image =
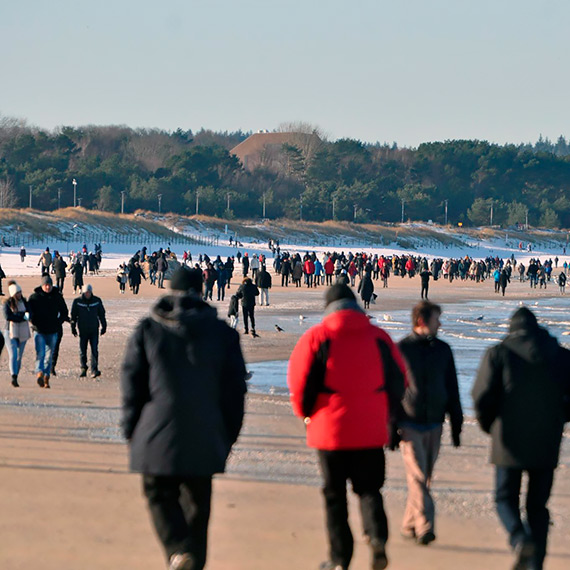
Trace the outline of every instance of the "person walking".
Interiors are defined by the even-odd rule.
[[[25,247],[23,246],[21,246],[20,251],[20,258],[22,263],[24,263],[27,253]]]
[[[231,295],[230,300],[228,311],[228,316],[230,319],[230,326],[232,329],[236,329],[239,319],[239,300],[236,294]]]
[[[67,264],[63,258],[58,251],[55,251],[54,254],[53,269],[55,274],[56,280],[56,286],[63,295],[64,281],[65,281]]]
[[[164,253],[160,253],[156,261],[155,266],[157,286],[160,289],[164,289],[164,280],[166,272],[168,269],[168,263]]]
[[[259,295],[259,288],[252,282],[251,278],[246,277],[241,285],[236,292],[237,298],[241,300],[242,311],[244,322],[244,334],[249,334],[248,320],[250,321],[253,337],[257,336],[255,329],[255,320],[254,311],[256,303],[255,297]]]
[[[9,358],[9,366],[11,377],[11,383],[13,387],[19,387],[18,378],[25,346],[31,335],[29,325],[30,310],[27,300],[23,297],[21,286],[14,281],[9,281],[8,286],[9,296],[4,305],[4,313],[7,325],[6,337],[8,346]]]
[[[570,351],[562,347],[544,328],[540,327],[533,312],[522,306],[512,315],[508,334],[500,343],[489,348],[483,356],[472,391],[476,418],[482,430],[491,435],[491,461],[495,466],[495,502],[498,516],[509,537],[509,542],[515,556],[515,570],[542,570],[547,551],[547,541],[550,519],[547,503],[551,492],[555,470],[557,466],[564,424],[570,420]],[[529,477],[525,501],[526,523],[522,519],[519,505],[523,472]]]
[[[510,281],[510,277],[508,272],[506,269],[502,269],[501,274],[500,272],[499,284],[502,295],[503,296],[505,296],[505,292],[507,285]]]
[[[50,388],[50,379],[53,355],[58,337],[58,331],[64,322],[69,320],[68,309],[63,297],[57,288],[53,286],[52,278],[48,275],[44,275],[41,280],[41,285],[35,289],[28,301],[36,351],[36,368],[37,382],[40,387]]]
[[[138,294],[142,278],[146,280],[144,272],[140,265],[139,261],[135,261],[132,266],[128,271],[128,277],[133,294],[137,295]]]
[[[365,309],[370,309],[370,302],[374,293],[374,285],[371,276],[371,271],[366,271],[363,277],[360,281],[357,291],[361,296]]]
[[[72,273],[73,277],[72,281],[73,285],[74,294],[81,291],[84,283],[83,279],[83,275],[84,271],[82,263],[78,256],[75,260],[71,267],[70,272]]]
[[[426,266],[422,269],[420,273],[421,285],[421,299],[428,300],[428,294],[430,277],[432,276],[432,272]]]
[[[246,370],[237,333],[216,316],[216,311],[202,300],[202,271],[181,267],[174,272],[170,284],[173,293],[159,299],[148,316],[139,323],[127,345],[121,372],[122,410],[122,431],[129,444],[131,469],[142,474],[143,487],[154,526],[165,552],[170,570],[201,570],[205,568],[213,475],[224,471],[227,458],[242,426],[246,388]]]
[[[271,275],[267,271],[265,265],[262,265],[256,279],[256,284],[260,291],[260,305],[263,306],[265,301],[265,305],[269,307],[269,290],[272,285],[272,279]]]
[[[442,312],[440,306],[424,300],[412,309],[412,333],[400,341],[398,345],[406,363],[408,383],[403,400],[403,416],[399,424],[400,446],[405,469],[408,491],[406,507],[401,527],[402,536],[414,540],[421,545],[427,545],[435,540],[435,507],[430,491],[431,482],[440,447],[443,423],[447,414],[450,420],[453,446],[459,448],[463,415],[453,354],[449,345],[437,337]]]
[[[126,284],[128,280],[128,271],[125,262],[118,267],[116,277],[117,283],[118,281],[120,294],[125,294]]]
[[[560,272],[559,276],[558,277],[558,282],[560,294],[563,295],[565,294],[565,288],[567,280],[566,274],[564,272]]]
[[[353,554],[353,537],[349,526],[346,489],[347,480],[351,480],[353,491],[359,496],[363,527],[371,548],[371,569],[376,570],[387,568],[386,543],[388,539],[388,525],[380,490],[385,480],[385,459],[383,447],[391,443],[396,427],[397,412],[405,390],[405,366],[399,351],[387,333],[371,323],[356,301],[355,295],[347,284],[334,284],[325,294],[326,309],[323,321],[309,329],[297,343],[290,358],[287,379],[294,413],[305,421],[308,447],[316,448],[322,474],[329,547],[329,559],[321,564],[321,570],[348,570]]]
[[[41,266],[41,275],[49,275],[53,259],[48,246],[45,250],[41,255],[39,260],[37,266]]]
[[[73,301],[71,311],[71,330],[74,337],[79,335],[80,357],[80,377],[86,377],[87,373],[87,349],[89,344],[91,351],[91,375],[94,379],[101,375],[98,365],[98,350],[99,334],[102,336],[106,333],[107,325],[103,303],[101,299],[93,294],[93,289],[91,284],[85,284],[82,290],[82,295]]]

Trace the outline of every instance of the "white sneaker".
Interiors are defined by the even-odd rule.
[[[187,553],[174,553],[170,558],[170,563],[169,570],[193,570],[195,566],[194,565],[194,560],[191,554]]]

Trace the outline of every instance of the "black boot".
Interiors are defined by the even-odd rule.
[[[17,374],[13,374],[11,383],[13,387],[19,387],[18,380],[17,382],[18,376]]]

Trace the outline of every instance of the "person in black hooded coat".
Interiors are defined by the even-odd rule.
[[[139,323],[127,345],[121,376],[122,400],[122,430],[130,445],[130,465],[132,470],[143,474],[143,485],[157,533],[162,542],[172,568],[202,569],[206,563],[207,534],[213,474],[223,472],[228,455],[239,434],[243,420],[246,371],[237,332],[217,317],[216,310],[201,299],[202,281],[201,271],[182,267],[174,273],[170,283],[172,294],[162,297],[151,310],[151,314]]]
[[[517,558],[516,568],[542,569],[546,551],[549,522],[549,512],[546,505],[550,495],[565,422],[570,421],[570,351],[560,346],[555,338],[538,325],[535,315],[523,306],[512,315],[509,333],[501,343],[488,349],[482,360],[472,392],[477,420],[483,430],[492,436],[491,462],[496,466],[495,501],[499,518],[509,534],[510,544]],[[529,484],[526,500],[527,526],[522,522],[519,507],[522,472],[528,472]]]

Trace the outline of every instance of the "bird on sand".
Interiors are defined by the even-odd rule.
[[[277,332],[284,332],[284,329],[282,328],[277,324],[274,325]]]

